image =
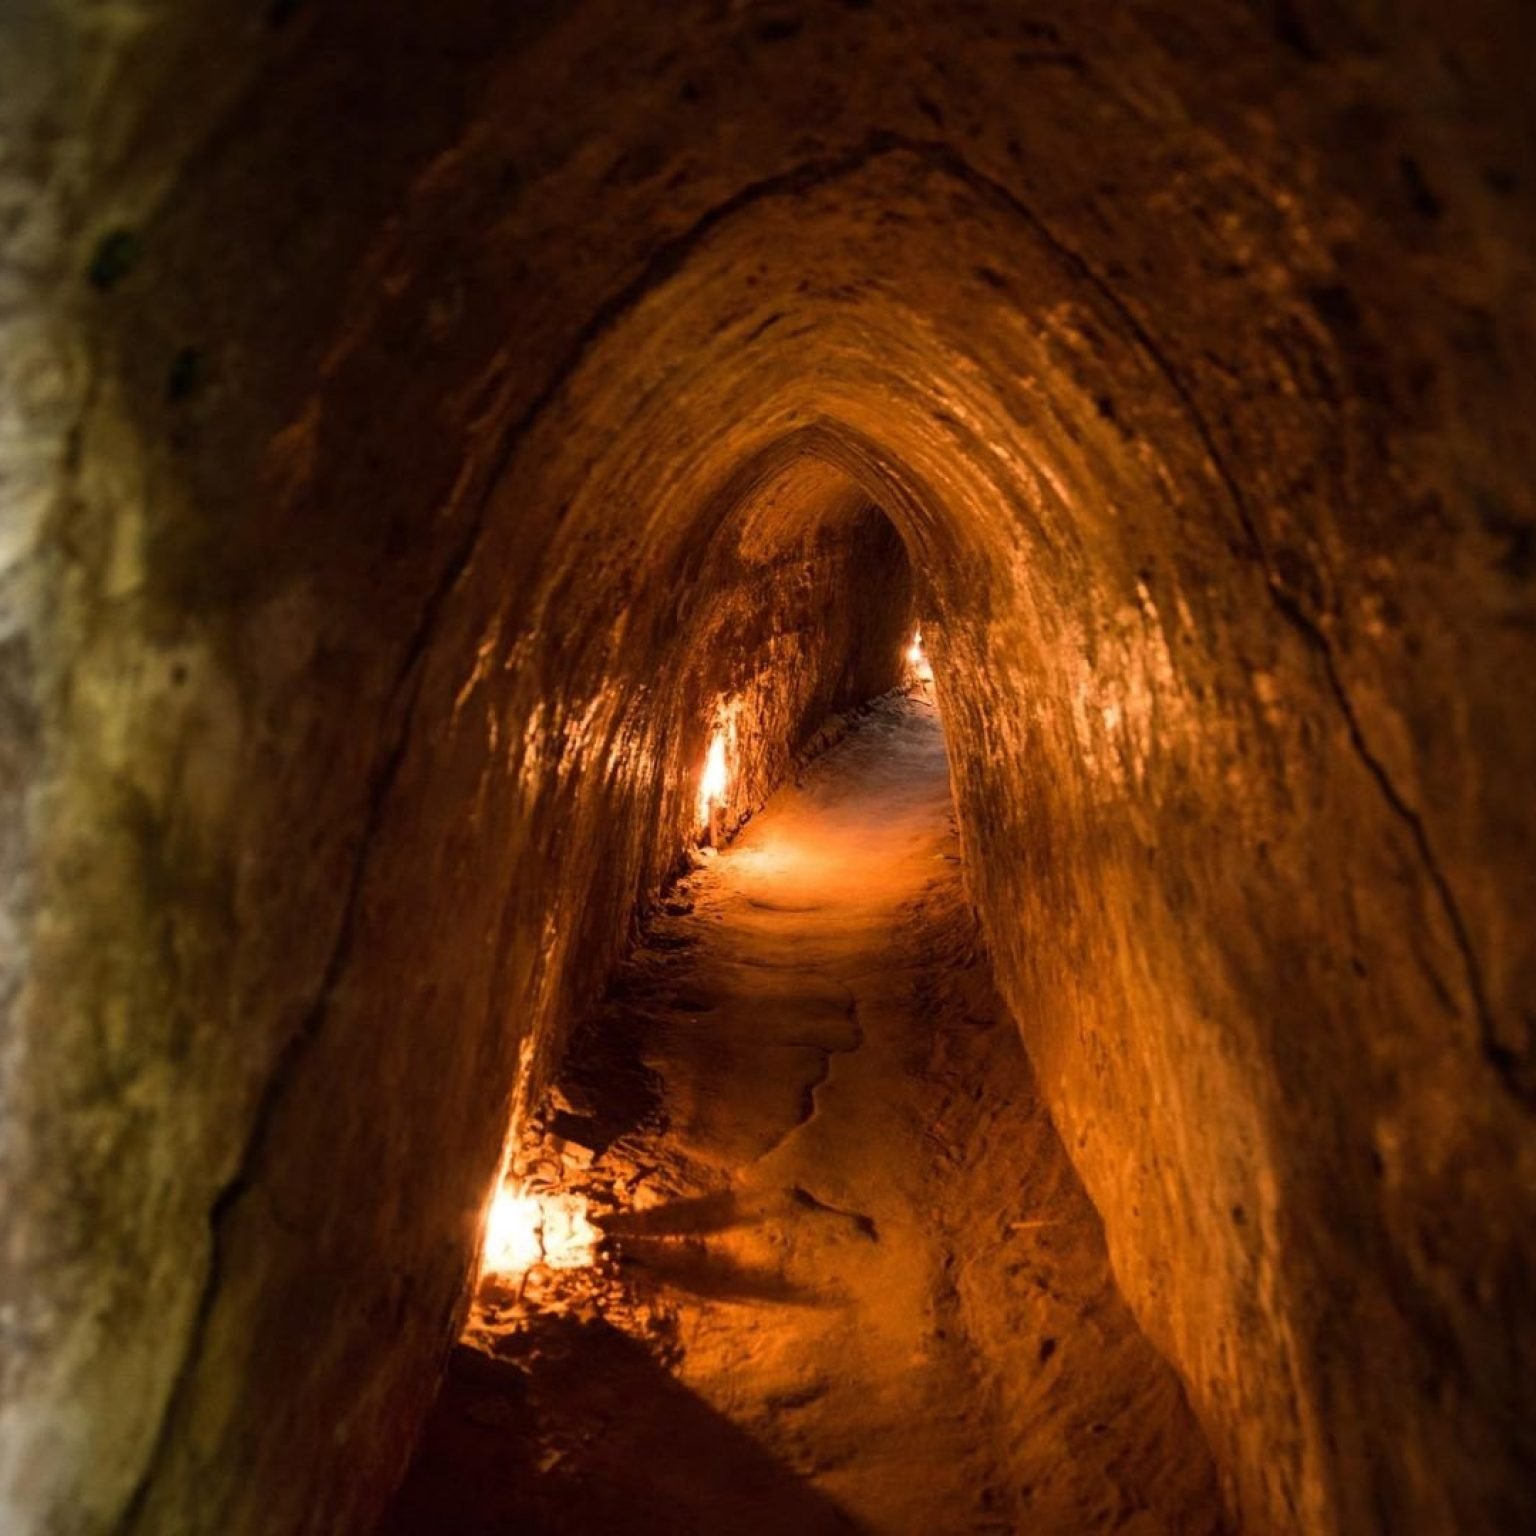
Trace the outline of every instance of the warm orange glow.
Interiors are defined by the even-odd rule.
[[[714,805],[723,801],[728,785],[728,774],[726,756],[726,733],[722,730],[717,730],[710,743],[700,785],[698,807],[699,820],[702,825],[708,825]]]
[[[593,1264],[601,1235],[588,1218],[586,1198],[578,1194],[549,1191],[533,1193],[503,1182],[497,1189],[488,1212],[480,1275],[518,1279],[540,1264],[553,1269],[578,1269]]]
[[[905,657],[912,676],[920,683],[925,684],[932,682],[933,673],[924,649],[920,626],[914,633],[912,641],[905,651]]]

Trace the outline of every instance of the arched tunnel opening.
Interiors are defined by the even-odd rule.
[[[1533,763],[1532,17],[1526,5],[946,0],[267,4],[238,19],[170,2],[104,9],[37,2],[0,15],[0,1519],[19,1536],[675,1531],[1507,1533],[1536,1519],[1532,1399]]]

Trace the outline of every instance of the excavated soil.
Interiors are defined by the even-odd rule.
[[[889,698],[680,886],[651,921],[603,1007],[581,1027],[526,1163],[551,1187],[585,1194],[606,1236],[597,1265],[575,1273],[534,1272],[520,1289],[484,1285],[409,1474],[384,1525],[385,1536],[621,1532],[1146,1533],[1198,1536],[1224,1530],[1213,1463],[1175,1375],[1138,1331],[1110,1272],[1099,1220],[1038,1097],[1017,1029],[998,1002],[965,896],[940,722],[925,698]]]

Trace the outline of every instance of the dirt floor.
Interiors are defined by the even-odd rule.
[[[997,1002],[964,897],[940,722],[924,699],[887,699],[670,896],[603,1007],[579,1032],[533,1161],[550,1186],[585,1194],[607,1239],[598,1266],[483,1289],[410,1473],[383,1528],[387,1536],[489,1536],[493,1533],[1010,1533],[1212,1533],[1224,1530],[1211,1459],[1175,1377],[1135,1327],[1109,1272],[1099,1222],[1036,1095],[1016,1027]]]

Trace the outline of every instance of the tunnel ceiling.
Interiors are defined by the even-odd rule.
[[[933,4],[850,0],[828,5],[275,5],[240,26],[167,4],[126,25],[41,4],[9,18],[18,150],[0,175],[13,226],[0,314],[11,504],[0,573],[9,992],[18,999],[3,1132],[13,1213],[1,1507],[60,1531],[364,1530],[402,1464],[455,1319],[510,1104],[536,1090],[572,1016],[691,837],[694,775],[722,699],[738,707],[748,811],[825,713],[888,687],[908,616],[921,614],[939,678],[971,885],[1003,987],[1138,1320],[1180,1373],[1249,1530],[1492,1532],[1529,1513],[1522,1397],[1532,1173],[1532,596],[1531,19],[1520,4]]]

